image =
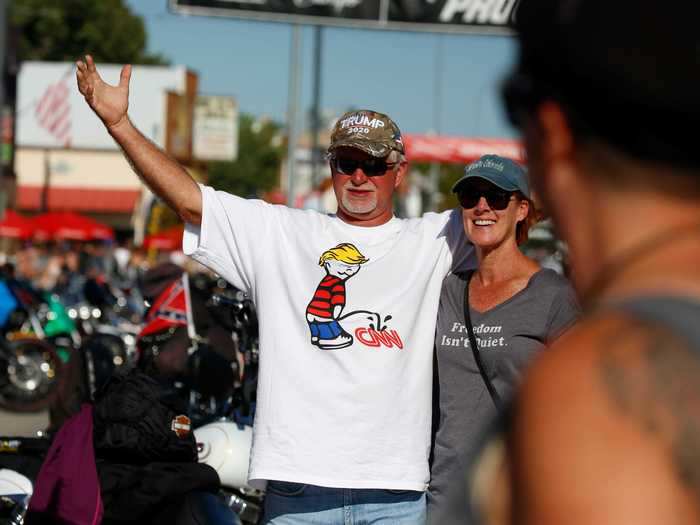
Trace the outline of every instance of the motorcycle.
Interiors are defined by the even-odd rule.
[[[144,326],[137,339],[137,366],[173,385],[188,402],[190,418],[194,428],[226,416],[239,405],[242,368],[245,364],[241,351],[245,335],[240,335],[229,315],[229,307],[222,308],[210,299],[219,289],[219,283],[206,276],[200,275],[191,278],[175,265],[166,264],[149,271],[144,278],[145,284],[144,296],[151,306],[144,318]]]
[[[0,407],[6,410],[16,412],[36,412],[44,409],[52,403],[58,391],[63,377],[62,370],[63,364],[53,346],[44,341],[34,338],[24,338],[10,341],[0,340]]]
[[[219,293],[213,293],[209,304],[220,314],[219,321],[231,330],[232,336],[237,343],[239,353],[242,357],[240,380],[236,383],[229,413],[224,417],[195,429],[194,432],[198,447],[199,461],[211,465],[217,472],[221,480],[222,490],[228,504],[237,514],[243,523],[253,525],[259,522],[262,512],[264,493],[247,485],[247,477],[252,441],[252,427],[255,409],[259,349],[257,316],[252,301],[242,292],[233,288],[222,280],[217,283]]]
[[[252,442],[252,427],[237,424],[229,420],[220,420],[195,429],[194,433],[197,444],[199,462],[208,464],[216,470],[221,481],[221,491],[227,504],[236,514],[244,524],[251,525],[257,524],[261,518],[262,504],[264,496],[262,492],[247,486],[247,474]]]
[[[33,412],[45,409],[54,400],[62,380],[62,370],[69,356],[69,350],[60,345],[64,344],[70,348],[73,343],[72,335],[74,328],[58,301],[53,296],[43,296],[27,285],[18,281],[1,281],[0,284],[6,293],[4,297],[12,300],[11,308],[3,323],[2,330],[4,337],[0,339],[0,407],[15,412]]]
[[[173,383],[188,401],[189,413],[197,445],[199,461],[214,467],[221,481],[221,493],[227,504],[246,525],[253,525],[259,522],[264,494],[246,485],[250,450],[252,442],[252,421],[254,416],[257,378],[258,348],[257,319],[252,301],[240,291],[233,288],[220,279],[213,280],[203,275],[195,276],[191,279],[174,267],[169,275],[164,269],[159,273],[171,276],[154,289],[159,293],[143,294],[152,297],[151,308],[146,316],[146,324],[138,339],[139,366],[156,371],[179,364]],[[228,344],[235,350],[229,360],[221,350],[222,332],[227,334]],[[217,338],[221,341],[216,350],[212,346],[212,341]],[[218,325],[219,332],[211,330],[212,325]],[[210,320],[206,323],[201,323],[204,315]]]
[[[136,338],[140,327],[130,319],[125,318],[88,303],[82,302],[69,306],[68,311],[69,317],[75,321],[80,337],[80,349],[84,357],[85,365],[87,370],[85,376],[87,398],[92,399],[95,393],[107,380],[115,370],[133,362],[136,352]]]
[[[170,281],[162,292],[175,292],[170,302],[160,303],[151,297],[151,321],[164,312],[169,319],[185,319],[180,325],[157,324],[159,330],[137,338],[134,359],[136,366],[147,366],[157,363],[159,357],[173,350],[165,348],[165,343],[172,342],[185,346],[185,373],[173,377],[173,385],[183,393],[193,415],[193,426],[199,461],[208,464],[217,471],[221,483],[217,500],[225,504],[244,525],[254,525],[259,522],[264,494],[248,486],[246,481],[252,436],[251,426],[255,402],[255,378],[257,374],[257,322],[252,302],[239,292],[218,281],[196,277],[193,281],[194,290],[190,290],[187,278],[182,279],[181,289],[170,288]],[[185,299],[191,293],[210,298],[198,304],[212,314],[209,325],[218,325],[218,334],[206,329],[197,330],[192,313],[198,309],[186,306],[189,301],[183,301],[184,310],[176,309],[178,299]],[[89,337],[87,325],[95,328],[93,309],[82,315],[79,304],[74,310],[68,309],[69,316],[76,324],[84,343]],[[19,524],[26,506],[31,475],[19,469],[15,474],[27,474],[23,488],[12,500],[15,523]],[[240,359],[226,360],[219,351],[213,349],[207,336],[212,334],[216,337],[227,333],[228,343]],[[6,468],[7,479],[16,479]],[[180,340],[172,338],[176,332],[181,334]]]

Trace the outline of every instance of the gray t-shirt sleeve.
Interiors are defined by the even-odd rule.
[[[461,208],[455,208],[450,211],[449,219],[445,227],[445,233],[452,256],[451,272],[463,272],[470,269],[475,269],[478,263],[474,246],[466,234],[463,221]]]

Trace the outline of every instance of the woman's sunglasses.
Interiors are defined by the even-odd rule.
[[[466,188],[458,192],[458,198],[461,206],[465,209],[470,209],[476,207],[481,197],[485,198],[490,208],[497,210],[503,210],[507,208],[515,192],[513,192],[497,189]]]
[[[331,162],[336,172],[346,175],[352,175],[359,167],[369,177],[384,175],[388,170],[392,169],[398,163],[387,163],[384,159],[372,158],[363,160],[359,160],[341,157],[332,157]]]

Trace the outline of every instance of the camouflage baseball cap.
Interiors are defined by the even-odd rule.
[[[357,148],[375,157],[384,158],[393,150],[404,153],[404,147],[399,128],[387,115],[369,110],[356,110],[347,112],[340,117],[334,127],[331,136],[331,143],[328,149],[329,154],[339,147],[350,147]]]

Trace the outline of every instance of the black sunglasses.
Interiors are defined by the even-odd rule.
[[[464,209],[468,209],[476,207],[481,197],[485,198],[490,208],[497,210],[503,210],[507,208],[514,194],[515,193],[494,188],[490,189],[466,188],[458,192],[458,197],[460,204]]]
[[[364,160],[359,160],[341,157],[332,157],[331,162],[336,172],[346,175],[352,175],[359,167],[369,177],[384,175],[388,170],[392,169],[398,163],[387,163],[384,159],[372,158]]]

